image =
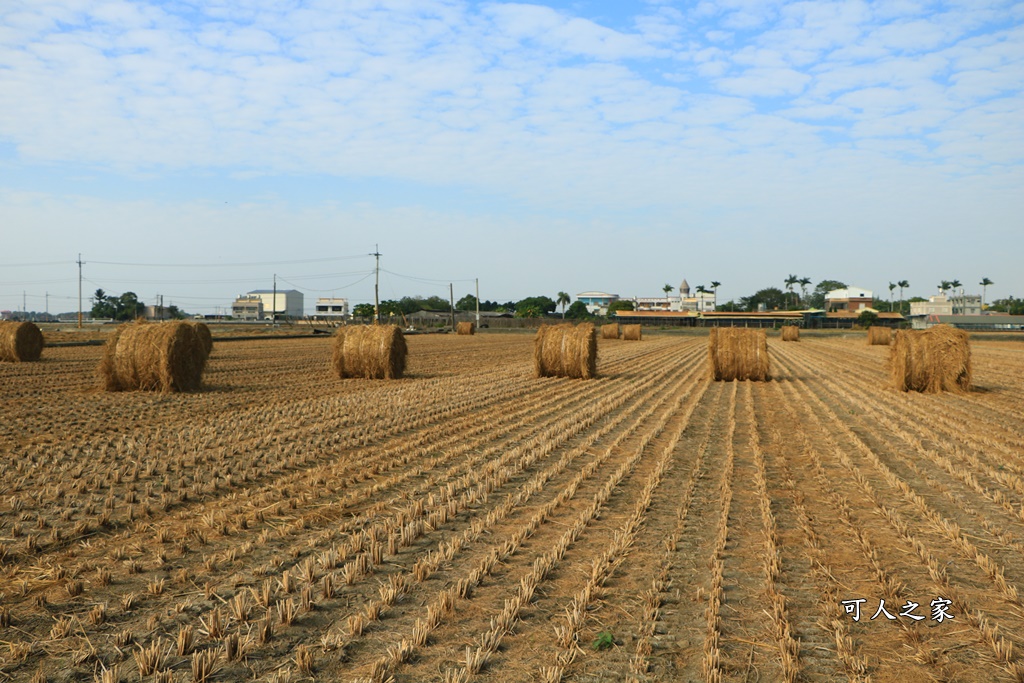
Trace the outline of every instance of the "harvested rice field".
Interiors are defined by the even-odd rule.
[[[332,369],[330,338],[215,343],[200,394],[108,393],[95,389],[100,347],[46,348],[39,363],[0,363],[0,679],[22,681],[664,681],[1013,681],[1024,677],[1024,343],[972,342],[974,391],[963,394],[900,394],[886,388],[888,346],[867,346],[863,334],[831,338],[804,335],[796,345],[770,337],[771,382],[709,382],[707,336],[644,335],[642,343],[601,339],[597,380],[535,378],[530,335],[410,336],[407,370],[402,380],[339,379]]]

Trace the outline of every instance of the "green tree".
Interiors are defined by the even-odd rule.
[[[352,314],[354,317],[365,318],[373,318],[374,314],[374,305],[367,303],[361,303],[354,306],[352,310]]]
[[[846,283],[836,280],[830,280],[826,279],[819,282],[814,291],[809,298],[809,304],[812,308],[821,309],[825,307],[825,298],[828,292],[839,289],[843,289],[847,287]]]
[[[800,285],[802,294],[802,300],[804,301],[804,305],[806,305],[807,299],[807,286],[811,284],[812,282],[811,278],[805,277],[799,279],[798,284]]]
[[[982,310],[986,309],[985,308],[985,301],[987,290],[987,286],[996,284],[987,277],[984,277],[982,281],[979,283],[983,288],[982,306]]]
[[[581,301],[577,300],[571,304],[566,312],[564,317],[571,319],[586,319],[592,317],[585,304]]]
[[[999,299],[995,301],[989,306],[989,310],[1014,315],[1024,315],[1024,299],[1015,298],[1011,295],[1004,299]]]
[[[890,282],[888,286],[890,293],[890,299],[889,305],[890,312],[893,308],[892,304],[892,300],[893,292],[898,286],[896,283]]]
[[[754,294],[740,299],[740,305],[746,310],[752,312],[757,311],[762,303],[766,310],[776,310],[786,305],[788,299],[786,294],[781,290],[775,287],[771,287],[760,290]]]
[[[563,320],[566,316],[566,307],[571,301],[570,295],[568,293],[560,291],[558,292],[556,302],[558,306],[561,306],[562,310],[562,314]]]
[[[625,311],[633,311],[635,308],[632,301],[619,299],[610,303],[608,307],[607,315],[610,317],[615,317],[615,312],[620,310]]]
[[[116,320],[127,321],[134,320],[144,312],[145,304],[139,300],[134,292],[129,291],[122,294],[118,297],[112,297],[108,296],[107,299],[115,309],[114,317]]]
[[[798,276],[791,274],[784,280],[787,290],[792,296],[793,292],[793,288],[800,280]],[[789,299],[787,298],[785,305],[787,310],[789,309]]]
[[[715,308],[717,311],[717,290],[721,283],[717,281],[711,281],[711,287],[714,294],[714,300],[713,298]]]
[[[675,289],[672,285],[666,283],[662,288],[662,291],[665,293],[666,297]]]
[[[476,311],[477,300],[475,296],[471,294],[467,294],[458,300],[455,305],[457,310],[464,311]],[[480,310],[484,310],[482,305]]]
[[[903,304],[904,300],[903,293],[905,288],[909,288],[910,284],[906,279],[898,281],[897,285],[900,289],[900,312],[902,315],[903,309]]]
[[[731,312],[737,312],[745,310],[741,305],[731,300],[719,305],[716,304],[716,311]]]
[[[875,311],[869,310],[864,310],[858,315],[857,322],[861,327],[866,328],[876,323],[878,319],[878,315]]]
[[[554,312],[557,306],[556,302],[547,296],[536,296],[534,297],[528,297],[517,302],[514,305],[517,317],[541,317],[546,314]],[[533,315],[525,315],[528,310]]]
[[[94,319],[114,319],[116,315],[116,308],[110,300],[113,297],[108,297],[104,290],[101,288],[96,290],[92,298],[93,304],[91,311],[91,317]]]

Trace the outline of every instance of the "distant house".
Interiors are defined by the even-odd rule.
[[[858,311],[873,308],[873,292],[865,288],[848,287],[842,289],[832,290],[826,293],[825,300],[825,311]]]
[[[258,296],[240,295],[232,304],[231,308],[232,312],[232,317],[239,320],[262,320],[264,311],[262,298]]]
[[[587,291],[576,295],[577,300],[583,303],[587,308],[588,313],[595,315],[606,315],[609,307],[611,303],[620,299],[619,295],[596,291]]]
[[[349,315],[349,303],[347,298],[335,298],[321,297],[316,300],[315,309],[315,317],[322,319],[329,319],[344,318]]]

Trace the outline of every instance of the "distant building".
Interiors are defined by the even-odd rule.
[[[825,294],[825,311],[858,311],[873,308],[873,291],[864,288],[848,287],[843,289],[831,290]]]
[[[926,301],[916,301],[910,302],[910,317],[915,317],[933,315],[942,315],[946,316],[953,315],[953,304],[945,295],[936,295],[931,297]]]
[[[262,320],[264,311],[262,298],[258,296],[240,295],[232,304],[232,317],[241,320]]]
[[[278,319],[285,318],[300,319],[304,314],[304,296],[299,290],[275,290],[262,290],[253,290],[247,293],[248,297],[256,296],[262,300],[263,308],[263,319],[274,317]]]
[[[315,316],[318,318],[346,318],[349,314],[349,303],[347,298],[333,298],[321,297],[316,300],[315,309]]]
[[[611,303],[620,299],[619,295],[596,291],[589,291],[577,294],[576,298],[586,306],[589,314],[596,315],[606,315],[609,307]]]

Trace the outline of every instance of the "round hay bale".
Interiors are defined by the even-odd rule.
[[[456,325],[456,335],[474,335],[476,328],[474,322],[458,322]]]
[[[869,326],[867,334],[867,341],[868,345],[890,345],[892,340],[892,332],[890,328],[882,326]]]
[[[640,324],[622,325],[622,340],[640,341],[642,338],[642,330]]]
[[[946,325],[939,325],[923,331],[902,330],[897,331],[890,347],[889,371],[892,384],[898,391],[916,391],[926,393],[938,393],[945,392],[962,393],[970,390],[972,376],[969,337],[966,332]]]
[[[34,362],[39,360],[44,346],[44,338],[38,326],[31,322],[0,321],[0,361],[15,362]]]
[[[106,342],[98,373],[104,388],[109,391],[140,390],[168,392],[180,392],[195,391],[201,388],[202,376],[208,355],[205,345],[195,326],[182,321],[151,323],[137,321],[122,325],[112,333]]]
[[[536,377],[564,377],[582,379],[596,378],[597,343],[595,326],[590,323],[582,323],[578,325],[564,324],[552,326],[542,325],[538,330],[535,340],[534,351]]]
[[[800,335],[798,326],[788,325],[781,328],[781,340],[785,342],[798,341]]]
[[[406,364],[407,346],[401,329],[398,325],[341,326],[335,336],[332,365],[339,378],[396,379],[403,377]]]
[[[600,329],[601,335],[600,333],[601,339],[618,339],[620,335],[620,327],[618,323],[603,324]]]
[[[735,328],[712,328],[709,333],[708,352],[711,379],[717,381],[748,380],[757,381],[767,381],[770,377],[770,367],[767,346],[767,336],[764,330],[757,329]]]
[[[200,339],[206,352],[207,356],[213,351],[213,339],[208,325],[202,322],[191,322],[187,324],[192,326]]]

